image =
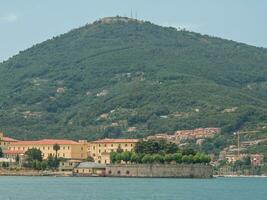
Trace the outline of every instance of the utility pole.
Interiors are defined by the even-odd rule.
[[[241,133],[237,132],[237,138],[238,142],[237,140],[238,146],[238,158],[240,158],[240,134]]]

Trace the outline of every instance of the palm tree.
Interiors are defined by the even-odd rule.
[[[57,153],[60,149],[60,146],[58,144],[54,144],[53,146],[53,150],[56,151],[56,155],[55,158],[57,160],[58,153]]]

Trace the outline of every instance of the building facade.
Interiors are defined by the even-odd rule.
[[[262,154],[252,154],[250,155],[251,163],[251,164],[255,166],[259,166],[264,164],[264,155]]]
[[[0,146],[3,150],[7,149],[9,145],[13,143],[19,141],[17,140],[9,137],[5,137],[4,134],[5,133],[0,132]]]
[[[122,151],[133,151],[134,148],[136,144],[139,140],[135,139],[101,139],[103,140],[99,140],[91,142],[89,144],[88,152],[89,156],[93,157],[95,162],[105,164],[109,164],[110,162],[110,153],[112,152],[116,152],[119,148],[121,152]]]
[[[56,155],[55,149],[54,151],[53,147],[56,143],[60,148],[57,153],[57,156],[62,158],[69,159],[86,159],[88,156],[87,151],[88,147],[88,143],[85,141],[81,141],[77,142],[72,140],[63,140],[43,139],[45,140],[31,141],[20,141],[12,143],[8,146],[9,153],[16,152],[24,153],[28,150],[34,148],[41,150],[44,159],[47,159],[49,155],[54,156]]]
[[[105,176],[106,165],[92,162],[83,162],[77,165],[77,166],[73,168],[73,175],[76,176]]]

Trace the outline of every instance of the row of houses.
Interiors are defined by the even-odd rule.
[[[215,128],[212,127],[208,128],[199,128],[191,130],[181,130],[177,131],[173,134],[165,134],[165,133],[153,135],[154,136],[148,136],[147,139],[165,139],[165,140],[179,144],[181,141],[189,139],[196,139],[194,140],[203,139],[212,138],[217,134],[219,134],[221,130],[220,128]]]
[[[60,147],[57,153],[57,157],[62,158],[69,160],[84,160],[88,158],[88,157],[92,157],[96,163],[103,164],[110,164],[110,153],[119,149],[122,151],[132,151],[138,141],[137,139],[105,139],[89,142],[85,140],[74,141],[72,140],[45,139],[41,140],[21,141],[7,137],[5,137],[3,133],[0,133],[0,146],[4,153],[4,157],[10,159],[14,159],[18,156],[23,156],[27,150],[34,148],[39,149],[42,153],[44,159],[46,159],[50,156],[56,156],[56,153],[53,147],[56,143]]]

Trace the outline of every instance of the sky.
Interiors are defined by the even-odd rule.
[[[120,15],[121,16],[137,16],[138,19],[145,20],[160,25],[178,27],[192,31],[237,41],[260,47],[267,47],[267,0],[96,0],[0,0],[0,62],[6,60],[20,51],[28,48],[37,43],[41,42],[70,30],[92,22],[103,17]]]

